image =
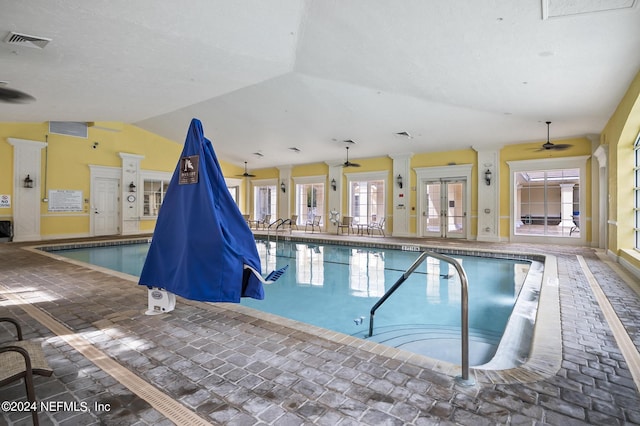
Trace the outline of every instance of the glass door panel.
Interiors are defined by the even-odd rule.
[[[441,184],[439,180],[434,182],[429,182],[425,185],[426,191],[425,204],[423,212],[423,230],[422,235],[425,236],[440,237],[441,235],[442,222],[441,217],[442,217],[441,202]]]
[[[439,180],[433,181],[425,182],[425,200],[422,214],[423,218],[422,222],[423,226],[422,232],[422,236],[440,237],[449,238],[466,238],[466,207],[464,202],[465,186],[465,181],[457,180]]]
[[[466,209],[463,202],[464,182],[452,181],[443,183],[447,186],[447,209],[446,213],[447,221],[447,226],[444,233],[444,237],[455,238],[462,238],[466,236],[465,224],[466,220]]]

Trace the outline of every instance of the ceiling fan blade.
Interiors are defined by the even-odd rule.
[[[34,101],[36,99],[32,96],[20,91],[4,87],[0,87],[0,102],[11,103],[26,103]]]

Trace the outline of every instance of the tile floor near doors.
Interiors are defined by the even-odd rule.
[[[22,323],[27,337],[40,340],[54,373],[50,378],[35,378],[37,399],[58,403],[39,413],[40,425],[172,425],[210,424],[249,425],[395,425],[456,424],[609,425],[640,424],[640,398],[637,381],[640,340],[640,299],[637,280],[592,248],[370,237],[378,242],[419,244],[549,254],[557,256],[562,349],[556,355],[561,360],[555,371],[512,377],[471,370],[477,381],[473,386],[458,385],[452,372],[432,360],[381,349],[376,345],[331,333],[316,334],[312,328],[291,327],[287,322],[273,321],[231,305],[193,302],[179,298],[173,313],[146,317],[147,291],[134,281],[22,249],[29,244],[0,243],[0,316],[14,316]],[[0,388],[0,401],[25,400],[22,383]],[[29,412],[0,412],[0,424],[30,424]],[[10,329],[0,325],[0,339],[6,343]],[[308,233],[306,237],[329,239],[342,236]],[[353,240],[366,241],[368,237],[349,236]],[[612,307],[600,308],[603,299]]]

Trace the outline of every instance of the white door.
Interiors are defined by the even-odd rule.
[[[424,199],[424,204],[422,214],[422,236],[450,238],[466,238],[466,208],[464,200],[465,188],[466,180],[452,179],[441,179],[425,182],[424,186],[426,193]]]
[[[119,180],[111,178],[96,178],[94,182],[92,200],[93,198],[92,216],[93,214],[93,235],[97,236],[104,235],[113,235],[119,233]]]

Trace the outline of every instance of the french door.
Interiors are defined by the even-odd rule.
[[[422,236],[429,237],[456,238],[466,238],[466,215],[467,215],[465,202],[466,186],[466,181],[462,179],[438,179],[425,181],[423,186],[425,193],[423,199],[422,222]]]

